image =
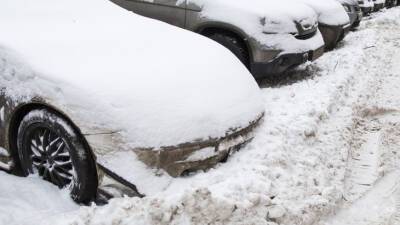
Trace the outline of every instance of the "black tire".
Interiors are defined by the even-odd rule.
[[[57,114],[41,108],[41,110],[34,110],[28,113],[22,120],[19,127],[17,138],[18,153],[23,173],[27,176],[36,173],[42,178],[62,188],[67,188],[70,192],[72,199],[79,203],[90,203],[96,199],[98,183],[96,165],[92,156],[85,143],[70,124],[70,123]]]
[[[217,42],[225,47],[231,51],[248,69],[249,67],[249,54],[246,49],[246,47],[242,41],[238,38],[232,35],[220,33],[214,33],[210,35],[207,36],[211,39]]]
[[[361,22],[361,20],[357,21],[355,21],[352,26],[353,29],[355,29],[359,27]]]

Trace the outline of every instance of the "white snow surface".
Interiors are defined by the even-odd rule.
[[[42,221],[46,221],[49,215],[69,212],[78,210],[79,206],[72,201],[67,190],[63,190],[61,191],[55,186],[43,181],[41,178],[37,177],[19,178],[21,177],[11,176],[1,171],[0,172],[0,224],[14,224],[18,225],[41,224]]]
[[[228,50],[204,37],[149,19],[131,13],[106,0],[40,0],[36,1],[24,0],[2,0],[0,4],[0,25],[3,31],[0,36],[0,88],[15,101],[22,101],[38,96],[64,111],[86,133],[95,133],[99,131],[119,131],[124,138],[129,147],[157,147],[174,145],[200,139],[224,136],[230,128],[244,127],[263,112],[260,91],[251,75],[241,63]]]
[[[398,87],[400,79],[399,66],[400,55],[398,51],[400,33],[398,29],[400,13],[400,8],[387,10],[368,21],[363,21],[359,31],[349,34],[338,49],[328,53],[315,62],[299,69],[298,74],[277,86],[263,89],[264,106],[267,111],[264,122],[257,132],[257,136],[252,143],[230,158],[227,163],[220,165],[206,173],[198,173],[192,176],[175,179],[165,191],[156,195],[143,198],[115,198],[106,206],[81,207],[75,211],[69,211],[69,200],[65,199],[60,204],[68,208],[61,213],[56,206],[48,212],[47,221],[31,219],[31,224],[86,224],[135,224],[139,225],[160,224],[197,224],[302,225],[317,224],[322,217],[331,215],[343,205],[344,185],[348,168],[349,153],[358,137],[356,130],[359,123],[367,119],[369,114],[375,115],[373,107],[378,107],[378,112],[400,112],[400,105],[398,99]],[[350,213],[339,211],[338,218],[329,218],[329,224],[347,224],[357,224],[352,222],[366,222],[360,224],[388,224],[385,220],[368,222],[368,215],[372,208],[366,208],[362,204],[374,202],[385,204],[387,198],[385,190],[392,189],[394,175],[388,173],[393,169],[388,165],[398,165],[399,153],[396,143],[400,143],[397,124],[391,124],[397,131],[386,139],[390,151],[380,150],[379,154],[385,155],[385,164],[381,169],[381,176],[388,174],[377,186],[377,191],[372,191],[352,207]],[[19,192],[28,192],[32,195],[42,195],[42,201],[52,199],[40,193],[41,189],[22,186],[23,179],[9,181],[11,175],[0,174],[2,191],[0,197],[8,202],[17,202],[14,208],[8,208],[7,204],[0,204],[0,219],[19,207],[23,208],[31,201]],[[23,224],[21,217],[15,216],[6,224],[17,225]],[[365,217],[360,218],[362,213],[356,213],[357,217],[344,219],[353,212],[357,212],[359,206]],[[380,217],[375,210],[372,214],[373,219]],[[38,181],[43,188],[49,186],[44,182]],[[384,213],[393,212],[392,208],[387,208]],[[8,187],[15,184],[15,192]],[[38,212],[32,207],[28,213]],[[383,103],[377,99],[386,99]],[[384,192],[385,197],[379,197]]]
[[[327,25],[332,25],[332,26],[349,24],[350,23],[349,18],[346,12],[341,4],[335,0],[287,0],[290,2],[300,2],[305,4],[315,10],[315,11],[318,15],[318,22]]]

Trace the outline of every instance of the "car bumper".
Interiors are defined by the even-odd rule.
[[[360,25],[360,21],[362,20],[363,15],[362,11],[354,11],[356,12],[352,12],[348,13],[350,20],[351,28],[355,28],[359,26]]]
[[[183,144],[177,146],[165,147],[159,150],[141,149],[135,149],[134,151],[140,161],[151,167],[165,170],[171,177],[177,177],[187,173],[199,170],[205,170],[210,168],[220,162],[225,160],[229,155],[238,150],[254,138],[254,134],[252,132],[259,123],[263,117],[261,114],[255,121],[251,122],[248,127],[238,130],[222,138]]]
[[[361,8],[363,15],[363,16],[368,15],[373,12],[374,8],[372,7],[361,7]]]
[[[374,11],[378,11],[384,8],[385,4],[384,3],[380,3],[378,4],[374,4]]]
[[[319,28],[321,32],[325,43],[325,47],[327,50],[331,50],[336,47],[337,43],[343,39],[351,29],[351,25],[350,24],[335,26],[321,24],[320,23]]]
[[[305,52],[299,53],[282,54],[269,62],[263,63],[251,63],[251,69],[253,76],[257,79],[265,78],[269,76],[274,75],[280,74],[299,65],[304,63],[308,61],[313,61],[323,55],[324,51],[324,46],[317,48],[317,49]]]

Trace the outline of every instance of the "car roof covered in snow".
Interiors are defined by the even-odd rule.
[[[89,124],[91,128],[113,130],[117,130],[124,134],[131,146],[156,147],[193,141],[193,140],[224,136],[229,128],[246,126],[262,112],[261,100],[259,88],[249,72],[230,52],[221,46],[203,37],[127,11],[106,0],[2,0],[0,4],[0,26],[3,30],[0,36],[0,89],[4,88],[7,95],[17,101],[38,95],[65,111],[78,125]]]

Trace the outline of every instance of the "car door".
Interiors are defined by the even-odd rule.
[[[172,25],[184,28],[185,24],[186,14],[185,9],[186,11],[186,0],[182,1],[183,0],[151,0],[153,1],[145,0],[111,0],[111,1],[124,8],[144,16],[163,21]]]

